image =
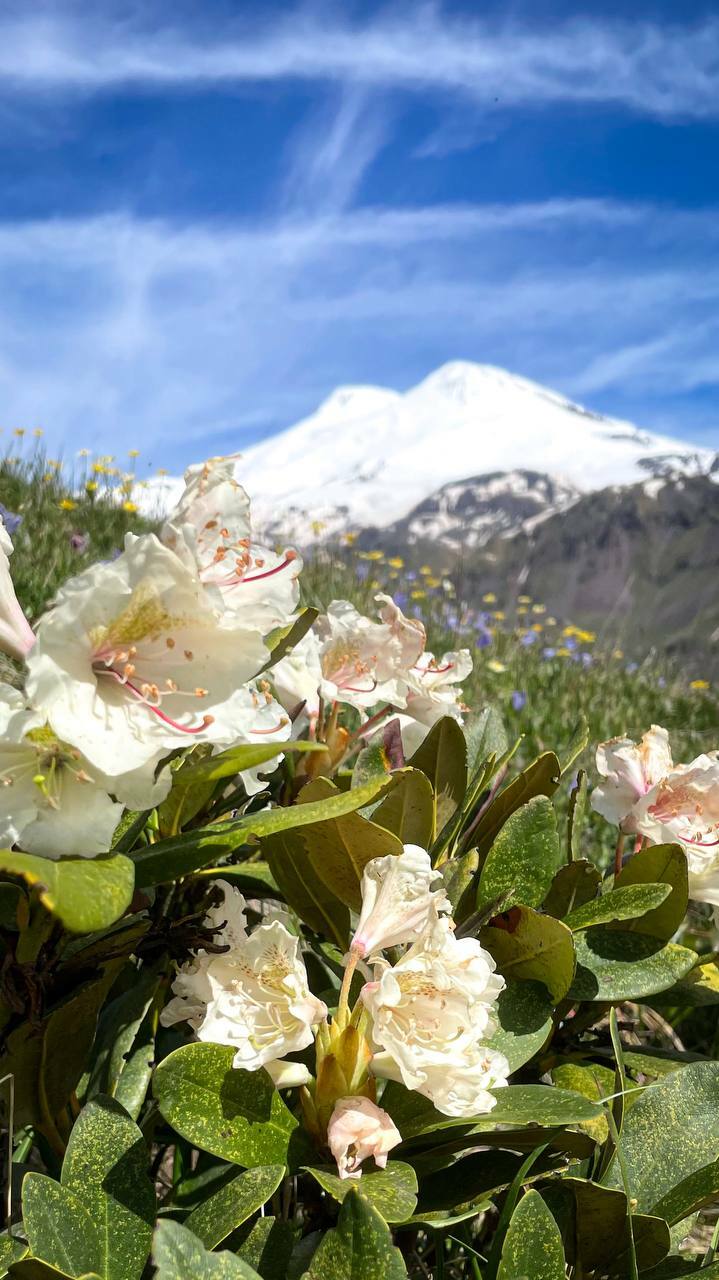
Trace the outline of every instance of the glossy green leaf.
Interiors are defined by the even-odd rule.
[[[500,713],[494,706],[488,705],[475,715],[471,715],[465,728],[465,735],[467,743],[467,760],[470,776],[474,776],[493,755],[498,760],[509,750],[509,739]]]
[[[248,1222],[233,1235],[233,1248],[236,1254],[256,1270],[263,1280],[287,1280],[289,1263],[295,1241],[295,1232],[292,1222],[265,1215],[256,1219],[254,1223]]]
[[[559,784],[561,771],[559,761],[554,753],[550,752],[541,755],[497,794],[482,816],[473,833],[473,842],[482,855],[491,847],[504,824],[511,815],[535,796],[541,795],[551,798]]]
[[[337,1226],[325,1234],[313,1256],[304,1280],[406,1280],[407,1274],[400,1252],[393,1244],[388,1227],[378,1212],[354,1186],[346,1196],[340,1210]]]
[[[390,1161],[384,1170],[374,1170],[368,1166],[363,1171],[361,1179],[361,1193],[388,1223],[401,1223],[410,1218],[416,1208],[417,1194],[417,1175],[411,1166],[400,1161]],[[307,1166],[306,1170],[328,1194],[341,1203],[356,1183],[349,1179],[340,1179],[331,1167],[321,1168]]]
[[[4,1274],[11,1263],[18,1261],[24,1257],[28,1252],[28,1246],[23,1240],[12,1237],[6,1232],[0,1233],[0,1276]]]
[[[700,1208],[713,1202],[719,1195],[719,1157],[711,1163],[696,1169],[664,1195],[653,1207],[653,1214],[666,1220],[670,1226],[678,1223]]]
[[[387,776],[391,771],[392,767],[390,759],[381,734],[380,734],[359,752],[352,771],[352,787],[361,786],[375,779]]]
[[[402,841],[390,831],[357,813],[353,812],[304,827],[299,833],[316,876],[323,881],[338,900],[355,911],[361,908],[361,883],[365,865],[375,858],[402,854]],[[335,785],[326,778],[318,778],[305,787],[298,798],[302,805],[336,797],[339,793]],[[408,776],[403,774],[400,786],[395,787],[388,799],[393,799]]]
[[[76,1277],[69,1277],[67,1272],[61,1270],[44,1261],[26,1255],[20,1260],[11,1264],[7,1274],[19,1280],[78,1280]],[[79,1280],[101,1280],[103,1279],[93,1272],[84,1274]]]
[[[43,906],[58,918],[67,930],[74,933],[90,933],[106,929],[124,914],[131,902],[135,883],[134,868],[131,860],[120,854],[91,858],[64,858],[57,861],[25,853],[2,850],[0,854],[0,870],[21,878],[38,892]]]
[[[665,1198],[669,1199],[677,1186],[719,1158],[719,1062],[694,1063],[670,1074],[643,1092],[625,1114],[621,1137],[621,1143],[630,1191],[640,1211],[655,1213]],[[621,1169],[615,1157],[606,1180],[607,1186],[622,1187]]]
[[[266,1072],[260,1069],[252,1072],[232,1068],[234,1049],[205,1041],[181,1047],[164,1059],[156,1069],[153,1081],[153,1091],[163,1116],[174,1129],[194,1145],[221,1158],[249,1168],[261,1164],[284,1163],[298,1122],[283,1101]]]
[[[666,990],[687,973],[696,961],[695,952],[675,944],[662,945],[661,941],[640,933],[600,926],[575,934],[577,969],[569,994],[571,999],[594,1001],[616,1001],[638,999]]]
[[[586,749],[589,741],[589,726],[585,715],[581,712],[578,721],[574,728],[568,743],[559,754],[560,761],[563,774],[567,773]]]
[[[158,968],[149,967],[138,971],[132,971],[132,979],[127,989],[107,1004],[101,1015],[93,1048],[92,1069],[86,1095],[89,1100],[99,1094],[114,1096],[119,1079],[127,1065],[127,1057],[130,1053],[140,1028],[157,993],[162,974]]]
[[[601,883],[601,874],[593,864],[583,859],[578,859],[561,868],[555,876],[543,905],[544,911],[559,919],[564,919],[569,913],[591,901],[597,896]]]
[[[424,773],[417,769],[406,771],[401,781],[389,795],[377,806],[372,815],[373,822],[391,832],[404,844],[416,844],[425,849],[431,844],[434,815],[434,799],[431,785]]]
[[[530,1189],[520,1200],[512,1216],[504,1241],[497,1280],[565,1280],[566,1271],[561,1235],[553,1216],[537,1192]]]
[[[154,1188],[149,1177],[149,1153],[141,1131],[117,1102],[109,1098],[99,1097],[86,1105],[72,1129],[62,1168],[61,1186],[73,1195],[85,1208],[95,1225],[100,1245],[100,1266],[94,1268],[108,1280],[139,1280],[150,1252],[156,1205]]]
[[[557,1002],[564,997],[572,984],[575,970],[575,955],[573,935],[566,925],[550,916],[541,914],[528,907],[515,906],[501,918],[503,928],[496,924],[486,927],[481,934],[481,940],[493,956],[500,972],[507,979],[530,980],[542,982]]]
[[[22,1189],[23,1222],[32,1254],[72,1277],[94,1272],[101,1275],[102,1250],[99,1231],[89,1211],[72,1191],[43,1174],[32,1172],[25,1174]]]
[[[572,1240],[571,1261],[579,1262],[584,1273],[610,1274],[626,1277],[630,1275],[628,1256],[630,1238],[626,1197],[622,1191],[611,1189],[578,1177],[566,1177],[555,1183],[552,1191],[558,1195],[571,1198],[573,1230],[566,1235]],[[632,1214],[632,1230],[638,1264],[642,1270],[655,1266],[666,1256],[670,1247],[670,1235],[666,1223],[659,1218],[638,1214]]]
[[[498,1026],[488,1043],[489,1047],[503,1054],[508,1060],[511,1074],[537,1054],[551,1035],[554,1003],[543,984],[538,982],[509,980],[505,989],[501,993],[495,1006]]]
[[[542,795],[534,797],[510,815],[498,834],[486,857],[479,882],[477,901],[478,909],[498,898],[503,898],[504,910],[517,903],[537,907],[541,905],[563,860],[558,837],[554,810],[550,800]]]
[[[603,1109],[577,1092],[540,1084],[511,1085],[491,1091],[496,1099],[495,1105],[490,1112],[471,1118],[453,1118],[437,1111],[429,1100],[397,1083],[388,1084],[382,1096],[382,1106],[389,1113],[405,1141],[422,1134],[471,1125],[475,1132],[494,1129],[501,1125],[520,1126],[533,1124],[551,1128],[557,1126],[581,1123],[601,1115]]]
[[[619,921],[633,920],[660,906],[672,891],[670,886],[665,884],[638,884],[618,887],[576,908],[564,918],[564,923],[575,932],[593,926]]]
[[[441,865],[442,887],[452,907],[452,917],[459,925],[473,913],[476,894],[474,885],[479,863],[477,850],[471,850],[464,854],[450,859]]]
[[[409,761],[411,767],[422,772],[428,779],[433,790],[432,839],[436,838],[461,805],[465,795],[467,784],[467,744],[461,728],[453,717],[445,716],[435,723],[418,749]]]
[[[631,926],[632,931],[667,940],[672,937],[685,918],[688,904],[688,877],[686,856],[680,846],[671,844],[651,846],[630,857],[615,880],[615,888],[638,884],[663,883],[670,886],[672,892],[661,905],[634,921]]]
[[[297,614],[289,625],[277,627],[266,636],[266,644],[270,651],[270,658],[262,670],[269,670],[297,645],[312,627],[318,616],[319,612],[315,607],[305,607]]]
[[[362,808],[376,800],[397,784],[402,775],[402,770],[387,777],[373,780],[365,785],[318,802],[266,809],[230,822],[217,823],[150,846],[134,854],[136,884],[140,889],[169,882],[192,873],[231,853],[254,838],[262,837],[342,816]]]
[[[713,959],[702,963],[698,963],[681,979],[673,986],[664,992],[652,1003],[669,1005],[684,1004],[701,1007],[719,1004],[719,961]]]
[[[187,1218],[185,1225],[209,1249],[214,1249],[266,1202],[281,1183],[285,1172],[285,1165],[268,1165],[251,1168],[225,1184],[200,1204]]]
[[[165,1219],[159,1223],[155,1234],[153,1260],[157,1269],[155,1280],[260,1280],[259,1274],[242,1259],[227,1251],[216,1253],[209,1252],[188,1228],[172,1220]]]
[[[179,771],[172,785],[182,789],[209,782],[214,783],[224,778],[231,778],[243,771],[273,760],[280,754],[317,752],[323,750],[323,745],[312,741],[288,740],[262,744],[242,744],[235,746]]]
[[[616,1092],[615,1071],[604,1065],[593,1063],[583,1064],[575,1062],[558,1063],[551,1071],[553,1083],[559,1087],[573,1090],[598,1103],[602,1098],[611,1096]],[[609,1129],[605,1114],[601,1112],[592,1119],[582,1122],[582,1128],[599,1144],[604,1143],[608,1137]]]

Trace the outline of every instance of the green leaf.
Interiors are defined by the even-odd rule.
[[[266,638],[266,644],[270,651],[270,658],[261,671],[270,669],[292,650],[312,627],[318,616],[319,610],[312,607],[304,607],[289,625],[275,628]]]
[[[77,987],[73,995],[53,1008],[41,1019],[25,1021],[6,1038],[5,1051],[0,1058],[0,1076],[11,1072],[15,1078],[15,1122],[17,1126],[41,1124],[46,1122],[48,1112],[55,1117],[64,1108],[86,1069],[88,1055],[93,1042],[98,1014],[118,970],[124,961],[120,958],[99,971],[99,976]]]
[[[614,1070],[602,1065],[592,1063],[584,1065],[576,1062],[566,1062],[555,1066],[551,1072],[553,1083],[561,1088],[567,1088],[579,1093],[595,1102],[614,1094],[616,1090]],[[601,1112],[596,1117],[582,1123],[582,1127],[600,1146],[607,1140],[609,1129],[605,1114]]]
[[[588,807],[588,795],[587,776],[584,771],[580,769],[577,779],[577,784],[571,794],[568,809],[567,828],[568,850],[570,864],[580,858],[581,852],[581,838]]]
[[[399,1250],[393,1246],[389,1229],[377,1211],[354,1186],[344,1199],[336,1227],[325,1234],[313,1256],[310,1266],[303,1280],[406,1280],[407,1273]]]
[[[494,706],[488,705],[475,715],[471,716],[465,728],[465,735],[467,743],[467,761],[471,777],[482,768],[493,755],[498,760],[509,750],[509,742],[504,724],[500,713]]]
[[[683,850],[677,845],[653,845],[639,852],[629,859],[615,880],[615,888],[638,884],[661,883],[671,886],[671,893],[661,905],[634,921],[631,927],[632,931],[667,940],[673,936],[685,918],[688,904],[688,883],[687,860]]]
[[[589,741],[589,727],[588,722],[584,714],[580,713],[579,719],[566,746],[561,753],[560,758],[562,774],[566,773],[586,749]]]
[[[661,905],[672,891],[670,886],[665,884],[636,884],[616,888],[577,908],[564,918],[564,923],[575,932],[593,926],[619,921],[633,920]]]
[[[515,906],[503,917],[504,927],[490,925],[481,932],[481,939],[496,961],[499,970],[506,979],[526,979],[542,982],[556,1001],[563,999],[572,984],[575,971],[575,946],[572,933],[564,924],[550,916],[540,914],[529,907]]]
[[[258,838],[339,817],[365,807],[395,786],[403,774],[401,770],[383,779],[376,779],[362,787],[316,802],[262,810],[231,822],[215,824],[142,849],[134,855],[137,888],[145,888],[169,882],[192,873],[248,843],[253,837]]]
[[[549,752],[542,755],[499,792],[482,816],[473,833],[473,842],[481,855],[491,847],[504,824],[513,813],[535,796],[541,795],[551,798],[559,784],[561,771],[559,761],[554,753]]]
[[[453,717],[445,716],[436,722],[409,762],[411,767],[422,772],[428,779],[433,790],[432,841],[436,838],[461,805],[465,795],[467,784],[467,744],[461,728]]]
[[[391,771],[391,764],[387,750],[381,734],[360,751],[353,768],[351,783],[352,787],[360,786],[375,779],[387,776]]]
[[[652,1003],[659,1004],[687,1004],[698,1007],[704,1007],[719,1004],[719,962],[715,959],[702,963],[698,963],[678,982],[667,990],[661,993],[661,998]]]
[[[384,1170],[364,1170],[361,1179],[361,1193],[388,1223],[401,1223],[410,1218],[416,1208],[417,1194],[417,1175],[412,1167],[399,1161],[390,1161]],[[356,1184],[350,1179],[340,1179],[331,1168],[305,1166],[307,1171],[329,1195],[341,1203]]]
[[[123,915],[129,906],[134,892],[134,868],[131,860],[120,854],[94,858],[64,858],[56,861],[21,852],[2,850],[0,854],[0,870],[23,879],[30,886],[36,888],[45,908],[58,918],[67,930],[74,933],[91,933],[107,928]]]
[[[559,919],[564,919],[570,912],[595,898],[601,884],[601,875],[598,869],[589,861],[578,859],[561,868],[555,876],[543,905],[544,911]]]
[[[631,1196],[635,1197],[639,1211],[655,1213],[662,1202],[693,1174],[719,1159],[719,1062],[694,1063],[670,1074],[643,1092],[626,1112],[621,1135],[621,1146]],[[622,1185],[621,1170],[615,1157],[606,1179],[607,1185],[618,1187]]]
[[[7,1274],[20,1280],[75,1280],[67,1276],[68,1272],[62,1271],[48,1263],[36,1258],[26,1256],[11,1264]],[[78,1280],[103,1280],[94,1272],[85,1274]]]
[[[568,997],[577,1000],[617,1002],[642,998],[668,989],[691,969],[697,959],[694,952],[675,944],[663,945],[661,941],[643,934],[600,926],[574,935],[577,961],[576,973]]]
[[[133,1120],[137,1121],[146,1098],[155,1062],[155,1024],[156,1010],[154,1004],[148,1010],[129,1051],[120,1075],[115,1086],[113,1096],[125,1109]]]
[[[174,1129],[194,1145],[221,1158],[248,1168],[261,1164],[284,1163],[298,1122],[286,1106],[267,1073],[262,1069],[252,1072],[232,1068],[234,1050],[230,1047],[202,1041],[179,1048],[162,1061],[154,1073],[153,1090],[163,1116]]]
[[[348,944],[350,920],[348,907],[337,898],[314,868],[301,831],[288,831],[266,837],[261,844],[269,866],[285,900],[310,928],[333,942],[344,952]]]
[[[291,1222],[280,1220],[268,1214],[257,1219],[253,1224],[247,1223],[233,1236],[233,1246],[236,1254],[256,1270],[263,1280],[286,1280],[288,1273],[288,1267],[295,1239],[294,1229]]]
[[[424,773],[417,769],[408,769],[398,786],[377,806],[372,815],[373,823],[393,833],[404,844],[415,844],[427,849],[431,843],[434,814],[434,799],[431,785]]]
[[[490,849],[485,860],[480,879],[477,897],[477,908],[502,897],[505,909],[517,903],[537,907],[541,905],[562,862],[554,809],[549,799],[542,795],[534,797],[509,816]]]
[[[664,1195],[653,1207],[653,1214],[666,1220],[671,1227],[704,1206],[711,1203],[719,1194],[719,1157],[711,1163],[696,1169]]]
[[[70,1190],[43,1174],[31,1172],[25,1175],[22,1189],[23,1221],[31,1251],[34,1255],[70,1276],[81,1276],[90,1272],[101,1274],[102,1252],[98,1230],[91,1215],[81,1201]]]
[[[89,1100],[99,1094],[114,1096],[119,1079],[127,1065],[127,1056],[131,1051],[137,1035],[157,992],[162,975],[161,969],[149,967],[138,971],[130,969],[132,975],[131,982],[127,989],[107,1004],[101,1015],[93,1048],[92,1069],[86,1095]]]
[[[630,1240],[626,1197],[622,1191],[611,1189],[578,1177],[565,1177],[555,1184],[551,1191],[563,1197],[571,1197],[573,1228],[565,1237],[573,1237],[572,1261],[578,1259],[584,1272],[604,1274],[608,1271],[625,1277],[630,1274],[627,1255],[630,1247]],[[655,1217],[632,1214],[633,1235],[638,1264],[642,1270],[656,1265],[666,1256],[670,1247],[670,1236],[666,1223]]]
[[[397,1083],[388,1084],[382,1096],[382,1107],[388,1112],[401,1133],[404,1142],[421,1134],[464,1126],[472,1126],[475,1133],[496,1128],[500,1125],[519,1126],[534,1124],[549,1127],[582,1123],[602,1115],[602,1108],[576,1092],[540,1084],[526,1085],[511,1085],[491,1091],[496,1099],[494,1108],[489,1112],[476,1117],[452,1118],[437,1111],[429,1100]]]
[[[554,1003],[543,984],[539,982],[509,980],[505,989],[501,992],[495,1007],[499,1025],[488,1043],[489,1047],[503,1054],[508,1060],[512,1074],[537,1054],[551,1035]]]
[[[62,1168],[61,1186],[73,1195],[88,1212],[96,1228],[100,1249],[100,1265],[94,1268],[108,1280],[139,1280],[150,1252],[156,1205],[155,1192],[148,1175],[149,1155],[142,1133],[120,1105],[111,1098],[98,1097],[84,1108],[72,1129]]]
[[[285,1165],[268,1165],[251,1168],[225,1184],[195,1209],[189,1216],[185,1224],[208,1249],[214,1249],[266,1202],[281,1183],[285,1172]]]
[[[440,868],[444,890],[452,907],[452,916],[457,924],[461,924],[473,912],[476,893],[474,889],[474,883],[479,864],[477,850],[471,850],[464,854],[447,860]]]
[[[9,1265],[13,1262],[18,1261],[24,1257],[28,1251],[28,1245],[22,1240],[12,1237],[5,1232],[0,1235],[0,1275],[4,1275]]]
[[[173,787],[189,788],[199,784],[214,783],[225,778],[230,778],[245,770],[255,767],[274,759],[279,755],[294,752],[300,753],[315,752],[324,750],[323,744],[311,741],[288,740],[262,744],[243,744],[235,746],[179,771],[173,781]]]
[[[359,911],[361,906],[361,883],[365,865],[375,858],[402,854],[402,842],[390,831],[354,812],[305,827],[300,833],[311,865],[317,878],[322,880],[338,900],[355,911]],[[339,794],[333,783],[324,778],[318,778],[305,787],[299,797],[300,804],[305,804],[335,797]],[[389,799],[393,799],[400,787],[395,787]]]
[[[530,1190],[520,1200],[511,1218],[502,1249],[502,1255],[498,1273],[498,1280],[564,1280],[566,1274],[561,1235],[554,1219],[538,1192]]]
[[[243,1260],[226,1251],[210,1253],[190,1230],[176,1222],[164,1218],[158,1225],[155,1235],[153,1258],[157,1269],[156,1280],[260,1280],[257,1273]]]

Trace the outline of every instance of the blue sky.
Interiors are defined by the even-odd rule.
[[[606,412],[719,448],[719,4],[635,1],[631,7],[617,1],[512,0],[501,3],[247,3],[137,0],[136,4],[4,2],[0,11],[0,423],[6,428],[43,426],[55,452],[88,446],[116,454],[138,446],[148,465],[176,469],[205,453],[237,449],[308,414],[338,383],[373,382],[405,389],[446,360],[461,358],[503,365]]]

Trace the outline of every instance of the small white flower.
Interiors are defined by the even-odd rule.
[[[415,940],[419,934],[423,933],[435,912],[450,911],[450,903],[443,892],[432,892],[431,885],[441,879],[441,873],[433,869],[428,853],[419,846],[406,844],[400,856],[390,855],[370,860],[364,868],[362,880],[362,905],[359,920],[351,944],[361,957],[367,957],[383,949]]]
[[[270,669],[268,674],[273,684],[277,699],[288,712],[295,712],[299,705],[303,705],[303,715],[311,721],[317,717],[319,710],[319,688],[323,678],[320,660],[320,641],[315,631],[311,628],[295,647]]]
[[[389,1152],[402,1141],[401,1135],[388,1114],[369,1099],[362,1096],[340,1098],[336,1103],[327,1128],[328,1145],[337,1165],[340,1179],[359,1178],[362,1172],[361,1167],[364,1160],[373,1157],[378,1168],[382,1169],[386,1167]]]
[[[672,758],[667,730],[653,725],[638,744],[627,738],[616,738],[599,745],[596,754],[596,767],[601,777],[607,781],[594,788],[591,797],[592,807],[609,821],[618,825],[626,832],[636,832],[636,805],[673,767]]]
[[[309,991],[306,968],[299,952],[299,940],[277,921],[259,927],[247,935],[244,919],[245,902],[240,892],[220,881],[225,900],[207,916],[208,925],[216,929],[225,918],[228,924],[220,930],[216,941],[230,945],[226,953],[208,955],[203,952],[179,970],[172,986],[176,997],[168,1003],[161,1017],[164,1026],[187,1020],[201,1040],[232,1046],[236,1053],[232,1065],[252,1071],[283,1058],[286,1054],[306,1048],[313,1042],[313,1026],[327,1017],[327,1007]],[[288,1080],[288,1072],[283,1071],[279,1079]]]
[[[143,772],[110,780],[90,764],[77,749],[60,740],[47,725],[43,716],[27,708],[21,695],[10,686],[0,685],[0,841],[7,846],[14,844],[26,852],[54,859],[66,856],[91,857],[108,851],[125,804],[131,805],[139,797],[151,803],[159,803],[169,791],[170,781],[168,770],[155,783],[154,762]]]
[[[13,550],[13,544],[0,517],[0,649],[21,661],[25,659],[35,644],[36,638],[23,612],[17,599],[9,567],[9,558]]]
[[[495,971],[493,959],[474,938],[455,939],[450,920],[435,916],[422,936],[393,968],[382,960],[375,966],[375,980],[364,986],[361,998],[372,1018],[372,1038],[377,1049],[371,1068],[374,1074],[400,1081],[408,1088],[421,1092],[446,1114],[471,1116],[491,1109],[495,1101],[487,1089],[506,1083],[509,1068],[505,1058],[482,1045],[496,1027],[493,1006],[505,983]]]
[[[719,864],[719,759],[715,753],[698,756],[691,764],[674,766],[635,806],[633,816],[636,831],[654,843],[677,842],[683,846],[687,855],[690,877],[701,877],[712,873]]]
[[[281,555],[253,543],[251,531],[250,498],[234,476],[239,455],[212,458],[185,471],[185,489],[175,510],[170,514],[161,531],[161,541],[190,564],[204,585],[216,588],[221,595],[225,610],[244,626],[256,628],[264,634],[291,621],[299,601],[299,576],[303,563],[297,552],[290,550]]]
[[[40,622],[37,644],[29,656],[27,690],[32,703],[44,709],[50,726],[61,739],[81,749],[89,760],[110,777],[145,766],[163,752],[201,740],[229,746],[246,723],[245,695],[240,687],[262,667],[269,655],[259,632],[226,623],[219,598],[203,588],[186,565],[152,535],[127,536],[125,552],[110,564],[97,564],[65,585],[55,606]]]
[[[430,651],[423,652],[408,674],[406,714],[429,728],[444,716],[450,716],[461,722],[464,708],[460,700],[462,691],[459,685],[470,673],[473,665],[471,655],[467,649],[445,653],[438,661]]]

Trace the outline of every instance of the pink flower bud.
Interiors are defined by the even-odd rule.
[[[387,1113],[366,1097],[344,1097],[337,1101],[328,1126],[328,1145],[337,1164],[340,1179],[360,1178],[362,1161],[372,1156],[378,1168],[385,1168],[389,1151],[402,1141],[400,1133]]]

